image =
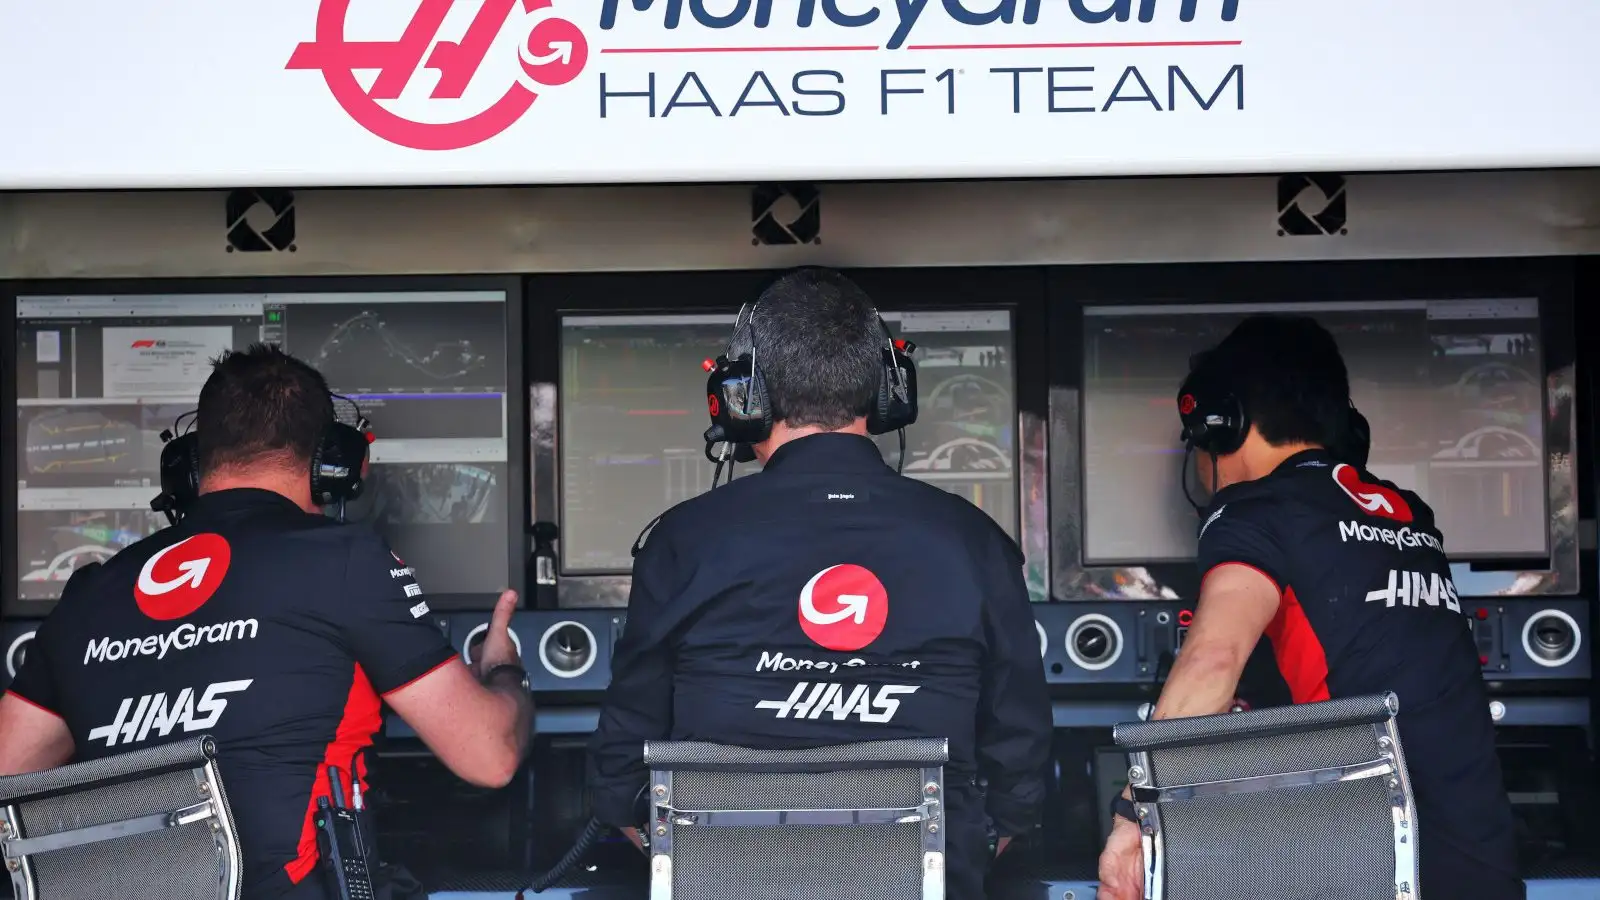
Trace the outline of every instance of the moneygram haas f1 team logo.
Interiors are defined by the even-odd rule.
[[[871,571],[857,565],[843,564],[829,567],[817,573],[804,586],[799,599],[799,622],[806,635],[817,644],[830,650],[845,652],[857,651],[871,644],[883,631],[887,619],[888,599],[885,587]]]
[[[456,6],[470,6],[474,0],[421,0],[407,25],[386,40],[361,40],[346,34],[352,4],[373,4],[374,11],[400,4],[370,0],[321,0],[315,25],[315,40],[298,45],[285,67],[290,70],[319,70],[337,103],[362,127],[388,142],[419,150],[455,150],[482,143],[505,131],[530,110],[541,89],[562,86],[576,79],[586,66],[590,48],[576,23],[551,15],[552,0],[480,0],[477,12],[458,39],[448,40],[440,30]],[[429,100],[460,102],[494,48],[503,47],[502,35],[517,36],[518,67],[503,92],[485,108],[452,121],[418,121],[391,111],[383,103],[398,100],[423,68],[438,73]],[[367,88],[358,80],[356,72],[377,72]]]
[[[231,548],[222,535],[202,532],[159,551],[149,558],[140,571],[134,594],[139,609],[148,617],[162,621],[182,618],[196,611],[212,597],[226,576],[231,559]]]
[[[1333,467],[1332,476],[1337,485],[1368,515],[1387,519],[1406,524],[1413,520],[1413,514],[1407,502],[1398,492],[1387,487],[1363,482],[1358,470],[1346,464],[1338,464]]]

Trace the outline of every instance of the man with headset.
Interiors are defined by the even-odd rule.
[[[368,434],[336,421],[328,386],[320,373],[273,346],[258,345],[220,357],[200,393],[196,432],[163,454],[163,488],[180,496],[198,490],[181,522],[129,547],[102,565],[75,572],[0,705],[0,774],[19,774],[212,734],[242,846],[245,898],[330,896],[315,868],[320,856],[310,814],[330,791],[327,767],[336,767],[347,804],[366,776],[362,750],[372,743],[385,702],[404,719],[451,770],[476,785],[503,786],[513,777],[531,736],[532,702],[507,627],[517,597],[509,590],[501,597],[475,670],[470,672],[432,622],[414,572],[370,529],[319,515],[319,505],[353,497],[364,473]]]
[[[1218,347],[1197,357],[1177,396],[1184,439],[1194,453],[1198,479],[1212,497],[1200,514],[1198,560],[1203,582],[1192,625],[1154,711],[1155,719],[1228,712],[1251,652],[1264,636],[1270,645],[1278,691],[1246,694],[1256,700],[1278,692],[1283,702],[1301,703],[1394,691],[1401,705],[1397,721],[1415,796],[1422,896],[1469,900],[1506,900],[1525,896],[1517,871],[1510,806],[1504,789],[1478,654],[1454,586],[1433,512],[1417,494],[1375,478],[1365,468],[1370,438],[1365,421],[1350,403],[1347,371],[1333,337],[1310,317],[1260,316],[1245,320]],[[1104,900],[1130,900],[1144,896],[1140,831],[1126,793],[1114,801],[1115,824],[1099,864]]]
[[[949,897],[979,900],[989,851],[985,813],[1001,846],[1039,822],[1052,720],[1019,548],[985,513],[958,496],[895,473],[868,435],[898,430],[916,419],[911,346],[893,340],[865,292],[836,271],[804,269],[781,276],[741,313],[728,352],[708,367],[709,442],[748,448],[765,468],[670,509],[649,532],[636,556],[626,628],[616,647],[609,690],[591,746],[591,791],[596,818],[632,831],[647,773],[641,754],[646,740],[703,740],[760,748],[800,748],[890,738],[940,737],[949,739],[947,844]]]

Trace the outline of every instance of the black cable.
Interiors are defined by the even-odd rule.
[[[582,859],[607,828],[596,819],[591,818],[570,849],[551,869],[534,877],[526,890],[536,893],[541,893],[562,880]],[[517,895],[518,900],[522,900],[524,891],[519,891]]]
[[[897,474],[903,474],[906,452],[906,443],[905,428],[897,429],[899,452],[897,463]]]

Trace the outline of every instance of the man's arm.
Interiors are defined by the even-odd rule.
[[[1191,628],[1166,682],[1152,717],[1159,719],[1224,713],[1230,707],[1246,662],[1278,610],[1289,562],[1274,527],[1284,527],[1278,512],[1264,499],[1226,504],[1214,513],[1200,535],[1198,562],[1204,575]],[[1144,872],[1139,826],[1118,816],[1099,861],[1100,895],[1108,900],[1133,900],[1143,896]],[[1131,789],[1124,789],[1123,797],[1131,797]]]
[[[637,824],[636,803],[649,774],[643,758],[644,742],[670,736],[673,700],[673,651],[667,635],[665,607],[675,589],[674,557],[668,541],[667,522],[658,525],[635,560],[625,628],[614,649],[611,676],[597,729],[590,742],[590,783],[592,814],[603,823],[622,828],[636,844],[641,843],[630,829]]]
[[[1048,760],[1053,736],[1052,713],[1021,554],[1007,538],[999,557],[988,563],[995,569],[985,581],[990,585],[982,610],[987,647],[978,706],[976,758],[979,774],[987,780],[986,810],[1001,839],[1001,850],[1010,838],[1028,831],[1040,821],[1045,798],[1044,768]]]
[[[72,615],[80,596],[91,591],[101,566],[98,562],[76,569],[63,589],[61,598],[52,613],[37,630],[27,652],[25,660],[5,695],[0,698],[0,776],[39,771],[64,765],[70,761],[75,751],[74,740],[62,714],[62,699],[54,668],[56,638],[53,622],[59,616]]]
[[[1248,564],[1225,563],[1212,568],[1204,578],[1195,614],[1187,639],[1172,668],[1152,717],[1158,719],[1208,715],[1226,712],[1232,704],[1242,670],[1266,628],[1277,612],[1281,595],[1277,585],[1259,569]]]
[[[499,600],[485,639],[471,670],[457,657],[382,696],[448,768],[468,782],[485,787],[499,788],[508,784],[519,770],[533,735],[534,706],[531,695],[511,670],[490,677],[497,665],[521,665],[508,631],[510,618],[518,603],[515,592],[505,591]]]
[[[7,691],[0,699],[0,777],[45,770],[65,765],[74,754],[74,742],[66,723],[55,713],[36,705],[17,694]]]
[[[434,623],[411,568],[403,565],[376,536],[358,538],[352,548],[344,597],[340,598],[344,637],[374,688],[451,771],[468,782],[485,787],[503,787],[518,771],[532,736],[533,701],[513,673],[503,672],[485,684],[481,680],[498,664],[520,664],[507,630],[517,603],[516,593],[507,590],[498,601],[474,672],[468,668]]]
[[[1234,699],[1241,674],[1256,645],[1278,611],[1290,563],[1280,535],[1288,524],[1283,506],[1267,498],[1256,497],[1224,503],[1208,517],[1198,539],[1197,563],[1202,575],[1200,594],[1188,635],[1170,673],[1152,718],[1188,717],[1226,712]]]

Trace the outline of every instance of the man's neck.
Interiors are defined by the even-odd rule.
[[[233,489],[252,489],[268,491],[281,495],[306,512],[319,512],[320,508],[313,503],[308,476],[276,471],[268,472],[256,472],[220,473],[202,478],[200,489],[202,495]]]
[[[812,435],[826,433],[859,435],[864,437],[868,435],[865,418],[858,418],[847,426],[837,429],[830,429],[817,426],[790,427],[786,422],[776,422],[768,439],[752,446],[759,461],[764,465],[771,456],[780,447],[792,441]]]
[[[1259,446],[1253,447],[1244,457],[1246,480],[1255,480],[1271,474],[1286,460],[1295,455],[1306,451],[1323,449],[1319,444],[1298,442],[1275,446],[1262,442]]]

